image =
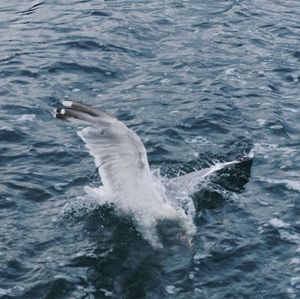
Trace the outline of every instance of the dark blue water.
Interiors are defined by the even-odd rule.
[[[296,0],[177,1],[95,1],[30,1],[2,0],[0,4],[0,170],[0,298],[90,298],[299,298],[300,294],[300,157],[299,126],[300,64],[300,2]],[[62,99],[73,99],[100,108],[122,120],[139,134],[147,148],[150,165],[160,167],[163,174],[170,177],[204,167],[215,161],[229,161],[253,149],[255,155],[251,169],[236,169],[205,184],[194,197],[197,210],[194,220],[198,229],[190,249],[170,245],[159,251],[152,248],[137,231],[131,217],[116,215],[111,208],[84,204],[84,185],[98,185],[98,171],[73,128],[53,118],[52,112]]]

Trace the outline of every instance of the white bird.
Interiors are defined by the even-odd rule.
[[[162,220],[170,220],[181,228],[180,232],[176,234],[176,237],[190,240],[195,232],[193,221],[194,206],[190,195],[196,191],[197,187],[205,178],[226,166],[241,163],[239,160],[225,163],[219,163],[209,168],[194,172],[171,179],[161,178],[151,171],[148,162],[146,150],[138,135],[117,119],[89,106],[71,101],[62,101],[64,107],[56,109],[56,117],[61,119],[88,125],[78,133],[84,142],[90,153],[95,158],[95,163],[98,168],[103,186],[96,188],[86,187],[85,189],[88,195],[96,200],[101,204],[107,202],[113,203],[117,210],[130,214],[136,222],[137,228],[145,238],[153,245],[157,247],[162,246],[157,231],[157,224]]]

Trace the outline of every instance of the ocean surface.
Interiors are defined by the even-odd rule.
[[[300,298],[300,116],[299,111],[300,89],[300,2],[296,0],[186,0],[142,1],[0,0],[0,171],[0,299],[128,298],[132,299],[189,298],[213,299],[226,298]],[[230,161],[250,152],[254,153],[254,161],[218,174],[204,182],[193,196],[196,211],[193,216],[196,232],[190,247],[170,242],[161,249],[154,249],[137,229],[132,217],[118,213],[111,206],[92,203],[86,196],[83,187],[100,185],[99,176],[93,160],[76,133],[76,128],[53,117],[53,112],[62,100],[75,100],[98,108],[120,119],[140,136],[146,147],[151,168],[160,168],[161,175],[172,178],[220,162]]]

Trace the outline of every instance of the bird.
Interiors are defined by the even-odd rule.
[[[136,133],[115,117],[85,104],[73,101],[62,101],[61,107],[57,108],[55,114],[56,118],[85,126],[79,130],[78,135],[83,141],[90,154],[95,159],[95,164],[98,169],[102,184],[98,187],[85,186],[85,190],[88,196],[94,199],[100,204],[111,203],[118,212],[129,214],[135,222],[137,229],[150,244],[158,248],[163,247],[161,237],[161,227],[157,229],[163,222],[168,223],[166,236],[170,230],[176,240],[186,241],[190,244],[196,230],[193,220],[195,209],[191,196],[204,179],[227,166],[241,163],[250,157],[229,162],[215,164],[210,167],[170,179],[161,176],[150,168],[146,150],[142,141]],[[173,225],[177,229],[170,229]]]

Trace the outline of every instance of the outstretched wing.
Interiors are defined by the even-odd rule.
[[[69,101],[63,101],[63,108],[56,109],[56,117],[62,119],[70,121],[78,121],[89,126],[80,131],[79,135],[86,145],[90,153],[94,158],[100,174],[103,185],[109,188],[113,191],[120,191],[136,185],[139,179],[149,175],[150,171],[146,151],[142,142],[136,133],[131,130],[124,124],[115,118],[93,108],[82,104]]]
[[[219,171],[229,166],[244,163],[253,159],[253,153],[251,152],[246,156],[245,156],[239,160],[235,160],[230,162],[218,163],[208,168],[192,172],[185,175],[180,176],[170,179],[166,184],[167,189],[171,190],[178,189],[183,193],[187,195],[192,195],[196,191],[197,191],[199,186],[205,179]]]

